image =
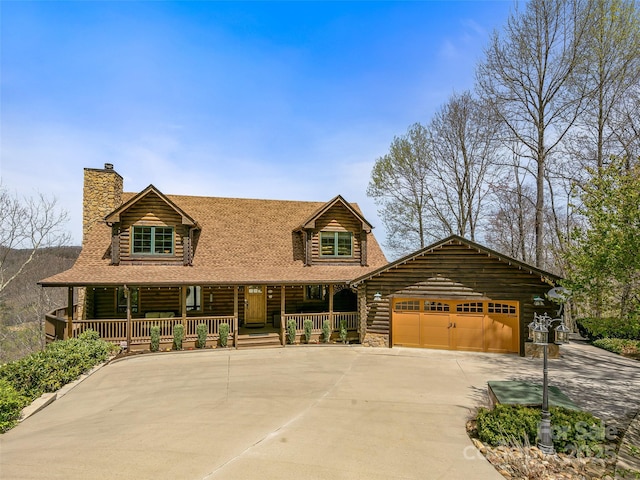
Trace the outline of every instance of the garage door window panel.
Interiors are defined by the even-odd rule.
[[[420,311],[420,300],[408,300],[406,301],[400,301],[395,303],[395,311],[401,312],[404,311]]]
[[[450,308],[449,304],[443,303],[441,302],[425,301],[425,309],[424,307],[425,312],[449,312]]]
[[[466,303],[461,303],[456,305],[456,312],[461,313],[483,313],[484,310],[482,302],[470,302]]]
[[[487,310],[489,314],[499,314],[516,315],[517,311],[515,305],[501,303],[497,303],[489,302]]]

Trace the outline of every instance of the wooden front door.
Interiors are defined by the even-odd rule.
[[[245,299],[245,325],[264,325],[266,322],[266,287],[261,285],[246,286]]]

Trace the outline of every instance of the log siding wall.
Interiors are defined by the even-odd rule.
[[[315,220],[315,229],[307,232],[307,258],[310,258],[312,263],[321,264],[352,264],[356,263],[360,264],[363,258],[366,258],[366,252],[362,251],[366,243],[366,239],[363,243],[362,238],[366,233],[362,236],[362,223],[356,218],[343,205],[335,205]],[[353,255],[350,257],[321,257],[320,252],[320,232],[352,232]]]
[[[391,296],[460,300],[488,299],[493,300],[511,300],[520,302],[520,354],[524,355],[524,342],[528,333],[527,326],[532,321],[534,311],[541,313],[547,310],[551,315],[554,309],[552,305],[533,308],[533,297],[537,295],[543,296],[553,286],[538,275],[462,244],[448,244],[394,267],[368,280],[358,288],[365,288],[368,308],[367,321],[367,332],[388,335],[389,331]],[[376,292],[381,292],[383,299],[376,302],[373,297]]]
[[[120,264],[130,263],[139,264],[185,264],[188,257],[189,233],[188,227],[181,224],[182,218],[157,195],[150,193],[132,206],[122,214],[118,228],[119,232],[118,251],[116,255],[112,254],[112,258],[117,259]],[[132,253],[132,235],[134,226],[157,226],[174,228],[174,251],[172,255],[136,255]]]
[[[141,286],[138,292],[138,311],[132,314],[132,318],[144,318],[147,312],[173,312],[177,318],[181,315],[182,310],[180,296],[180,287],[151,287]],[[187,316],[215,315],[220,316],[234,316],[234,286],[202,286],[201,310],[187,311]],[[103,319],[126,318],[126,312],[118,312],[117,299],[117,287],[87,287],[86,305],[87,319]],[[318,312],[328,311],[329,300],[305,300],[305,285],[285,286],[285,305],[287,314]],[[276,317],[281,314],[281,303],[282,289],[280,285],[264,286],[267,293],[267,324],[271,324]],[[335,311],[354,311],[355,298],[352,302],[338,299],[344,294],[336,289]],[[239,288],[238,297],[239,319],[240,323],[244,323],[244,293],[246,286]]]

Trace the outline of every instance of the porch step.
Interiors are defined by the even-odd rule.
[[[238,336],[238,349],[249,348],[271,348],[282,347],[279,334],[275,333],[261,333],[259,334],[242,334]]]

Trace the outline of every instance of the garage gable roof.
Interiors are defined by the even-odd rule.
[[[446,238],[392,262],[352,281],[350,285],[354,287],[399,265],[407,263],[421,256],[422,256],[451,244],[465,245],[470,249],[474,249],[481,253],[497,259],[502,262],[507,263],[521,270],[527,271],[531,274],[539,275],[542,278],[548,279],[549,283],[554,284],[559,281],[561,277],[500,253],[482,245],[457,235],[452,235]]]

